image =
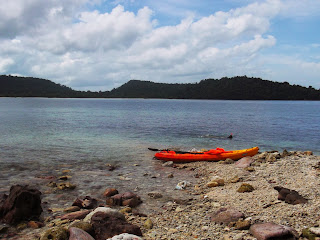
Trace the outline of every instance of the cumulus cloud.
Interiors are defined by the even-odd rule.
[[[263,70],[263,62],[259,54],[263,51],[274,46],[277,42],[276,37],[270,33],[271,20],[283,10],[283,3],[279,0],[270,0],[255,2],[244,7],[218,12],[196,19],[190,14],[178,24],[165,26],[157,25],[158,19],[154,19],[156,9],[148,7],[143,7],[134,12],[125,9],[122,5],[117,5],[105,12],[97,8],[91,11],[86,7],[90,4],[91,8],[104,1],[96,0],[71,0],[67,2],[63,0],[12,0],[0,6],[0,71],[9,74],[14,72],[26,76],[34,76],[49,79],[82,90],[106,90],[120,85],[131,79],[139,79],[166,82],[195,82],[204,78],[240,75],[252,75],[259,76],[268,70]]]

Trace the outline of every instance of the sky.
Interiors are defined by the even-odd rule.
[[[0,0],[0,75],[12,75],[42,78],[79,90],[104,91],[118,87],[132,79],[144,80],[167,83],[195,83],[203,79],[239,76],[257,77],[262,79],[300,85],[320,89],[320,0],[144,0]]]

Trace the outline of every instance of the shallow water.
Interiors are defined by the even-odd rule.
[[[77,185],[76,190],[61,198],[57,203],[65,204],[78,195],[86,195],[101,196],[106,187],[116,187],[121,192],[136,189],[137,193],[145,197],[148,191],[159,190],[169,195],[181,193],[173,188],[180,181],[187,179],[193,181],[193,172],[162,167],[160,162],[153,159],[154,152],[148,151],[147,147],[160,148],[178,148],[184,150],[221,147],[230,150],[259,146],[261,150],[310,150],[319,155],[320,139],[318,135],[320,131],[320,102],[298,101],[243,101],[175,100],[125,99],[53,99],[31,98],[0,98],[0,165],[0,192],[6,192],[13,183],[28,183],[42,187],[46,192],[48,180],[44,180],[38,177],[61,175],[64,169],[70,170],[71,182]],[[105,164],[118,165],[117,169],[111,173]],[[57,198],[56,194],[47,194],[44,198]],[[174,178],[166,178],[173,170]],[[235,137],[231,140],[226,137],[231,133]]]

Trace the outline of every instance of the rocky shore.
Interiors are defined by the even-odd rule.
[[[57,206],[50,202],[46,202],[46,195],[48,191],[57,198],[71,199],[67,196],[76,188],[70,181],[72,173],[65,171],[63,176],[57,178],[48,176],[44,180],[44,188],[39,191],[31,186],[27,187],[12,187],[10,193],[0,195],[0,239],[57,239],[61,240],[92,239],[219,239],[227,240],[280,239],[320,239],[320,156],[315,156],[310,152],[285,152],[267,152],[261,153],[251,158],[246,157],[237,161],[228,160],[219,162],[199,162],[180,164],[164,163],[164,167],[173,171],[165,177],[174,183],[179,197],[171,196],[162,191],[152,191],[139,196],[134,191],[124,192],[120,189],[114,189],[110,186],[105,186],[104,194],[78,197],[61,206]],[[184,181],[176,181],[175,174],[184,170],[189,173]],[[148,213],[143,212],[143,205],[158,206]],[[23,210],[21,206],[26,206],[34,211]],[[131,233],[124,236],[123,232]],[[17,207],[16,202],[22,204]]]

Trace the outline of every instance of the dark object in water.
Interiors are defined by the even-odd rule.
[[[234,138],[233,137],[232,133],[227,137],[230,139]]]

